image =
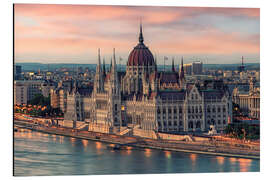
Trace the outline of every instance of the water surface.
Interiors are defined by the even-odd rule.
[[[43,133],[29,130],[20,129],[19,131],[14,133],[14,176],[21,176],[56,175],[79,175],[114,174],[130,174],[183,173],[225,172],[258,172],[260,168],[260,160],[206,155],[190,153],[164,151],[149,149],[133,149],[117,151],[111,150],[107,148],[108,144],[99,142]]]

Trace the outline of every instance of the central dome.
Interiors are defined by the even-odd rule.
[[[142,26],[140,24],[140,31],[139,40],[139,44],[135,47],[134,48],[129,55],[127,66],[154,66],[155,64],[153,56],[150,50],[144,45],[143,40],[142,30]]]

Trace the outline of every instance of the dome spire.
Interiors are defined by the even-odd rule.
[[[141,17],[140,19],[140,28],[139,41],[140,44],[143,44],[144,38],[143,40],[142,27]]]

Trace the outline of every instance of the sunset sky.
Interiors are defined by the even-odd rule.
[[[67,63],[96,63],[98,48],[101,48],[101,56],[105,57],[106,63],[109,63],[114,48],[116,48],[116,58],[122,57],[126,63],[129,54],[134,47],[138,42],[139,26],[140,18],[142,19],[144,40],[145,44],[158,59],[158,64],[163,64],[163,57],[166,56],[170,59],[174,57],[178,63],[183,55],[185,63],[200,59],[204,63],[220,63],[224,64],[241,62],[241,56],[244,56],[246,62],[252,63],[260,61],[260,9],[222,8],[167,7],[141,6],[104,6],[82,5],[50,5],[28,4],[15,4],[14,11],[14,38],[15,62]]]

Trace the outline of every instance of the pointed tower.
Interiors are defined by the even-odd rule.
[[[172,72],[175,72],[174,62],[174,58],[172,58]]]
[[[103,91],[104,87],[103,89],[104,85],[103,78],[101,67],[100,53],[100,49],[98,49],[98,62],[96,67],[96,71],[94,85],[94,91],[95,93],[99,93]]]
[[[102,71],[103,75],[104,80],[106,76],[106,71],[105,62],[105,58],[103,58],[103,71],[102,69],[103,73]]]
[[[110,69],[109,71],[111,72],[112,68],[112,59],[111,57]]]
[[[111,70],[111,74],[110,78],[111,84],[111,88],[112,94],[118,94],[120,93],[119,88],[120,87],[119,84],[118,79],[117,68],[116,64],[115,51],[115,47],[113,50],[113,60]]]
[[[113,49],[113,56],[110,78],[110,82],[109,101],[109,105],[111,113],[110,112],[111,117],[110,117],[113,123],[113,126],[122,126],[121,111],[121,97],[120,86],[118,78],[118,74],[117,70],[115,53],[115,49]]]
[[[180,81],[180,85],[181,89],[185,89],[186,85],[186,83],[184,73],[183,61],[183,57],[182,56],[181,63],[181,67],[179,79]]]
[[[139,44],[143,44],[144,38],[143,40],[142,27],[142,23],[140,18],[140,27],[139,40]]]

